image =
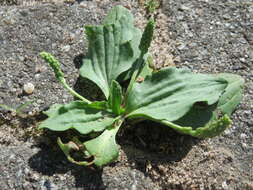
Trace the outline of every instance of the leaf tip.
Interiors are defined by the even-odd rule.
[[[201,128],[200,128],[195,131],[193,136],[200,138],[209,138],[214,137],[219,135],[227,129],[232,124],[232,120],[230,119],[228,115],[224,115],[218,120],[211,123],[205,127]]]

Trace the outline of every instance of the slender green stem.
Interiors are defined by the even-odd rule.
[[[2,108],[9,111],[14,112],[16,112],[16,110],[6,105],[2,104],[0,104],[0,108]]]
[[[60,81],[61,83],[64,87],[66,89],[74,96],[85,102],[89,104],[92,102],[90,101],[79,94],[70,87],[66,82],[64,78],[61,80]]]
[[[90,104],[91,102],[79,94],[71,88],[70,87],[66,82],[65,77],[64,79],[64,74],[61,70],[60,67],[60,63],[49,53],[45,52],[41,52],[40,55],[45,61],[49,63],[49,64],[53,70],[57,79],[65,88],[66,89],[74,96],[87,103]]]
[[[134,83],[138,77],[141,72],[141,71],[143,67],[143,65],[142,67],[144,61],[143,58],[144,54],[142,52],[140,56],[141,57],[139,57],[134,71],[131,77],[130,82],[127,89],[126,94],[127,97],[128,95],[131,90]]]
[[[22,110],[31,104],[35,102],[35,100],[31,100],[33,101],[28,101],[23,104],[19,105],[16,109],[16,113],[21,114],[22,114]]]
[[[142,70],[144,65],[144,61],[143,59],[144,55],[148,52],[149,47],[150,47],[153,36],[155,25],[155,23],[153,19],[150,19],[147,24],[143,33],[141,39],[139,46],[139,48],[141,52],[137,62],[135,65],[133,73],[128,87],[126,93],[126,97],[127,97],[132,88],[132,87],[134,83],[138,77]]]

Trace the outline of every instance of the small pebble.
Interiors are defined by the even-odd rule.
[[[248,147],[246,143],[241,143],[241,144],[243,148],[247,148]]]
[[[34,90],[35,87],[34,86],[32,83],[28,83],[24,84],[24,87],[23,88],[25,93],[30,94],[32,94]]]
[[[247,62],[246,61],[246,60],[247,59],[243,58],[238,59],[243,63]]]
[[[226,190],[230,188],[228,186],[225,180],[222,184],[223,189]]]
[[[87,2],[83,1],[78,5],[82,8],[87,8]]]
[[[67,45],[62,47],[62,51],[67,52],[70,50],[70,45]]]
[[[26,58],[22,56],[18,56],[19,59],[22,63],[25,59]]]
[[[41,78],[40,77],[40,74],[35,74],[34,78],[35,77],[37,79]]]
[[[241,139],[244,139],[248,136],[244,133],[242,133],[240,136]]]
[[[65,3],[74,3],[76,1],[74,0],[64,0]]]
[[[226,129],[224,132],[225,135],[231,135],[233,131],[232,128],[228,128],[230,129]]]
[[[31,177],[34,181],[38,181],[40,178],[40,176],[38,174],[34,173],[31,175]]]
[[[178,49],[181,50],[185,49],[186,48],[186,44],[180,44],[182,45],[178,46]]]
[[[42,99],[38,99],[37,102],[37,104],[44,104],[44,101]]]
[[[178,9],[181,11],[186,11],[191,9],[191,8],[184,5],[180,5],[182,6]]]

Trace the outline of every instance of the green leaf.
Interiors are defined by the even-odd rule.
[[[0,104],[0,108],[4,108],[3,109],[13,112],[11,113],[13,114],[17,115],[16,114],[21,117],[25,117],[26,115],[22,110],[24,109],[35,101],[36,100],[31,100],[33,101],[28,101],[20,105],[15,108],[10,107],[10,106],[4,104]]]
[[[146,26],[141,38],[141,42],[140,43],[139,48],[141,51],[140,55],[138,59],[133,65],[131,69],[132,71],[131,77],[126,93],[126,97],[127,97],[132,88],[132,87],[134,83],[138,78],[139,76],[146,64],[144,57],[148,52],[149,47],[150,47],[153,36],[154,29],[155,27],[155,23],[153,19],[150,19]]]
[[[135,102],[139,102],[139,105],[133,105],[133,102],[129,103],[126,110],[134,110],[128,115],[131,117],[142,117],[162,123],[172,128],[181,133],[191,135],[195,137],[204,138],[217,136],[225,130],[232,123],[228,116],[232,113],[235,108],[239,103],[242,97],[242,91],[244,82],[242,78],[236,75],[228,74],[209,75],[199,74],[194,74],[181,69],[169,68],[161,71],[148,78],[141,84],[137,84],[133,90],[132,95],[128,97],[133,98]],[[144,97],[147,97],[145,101]]]
[[[123,121],[119,120],[118,120],[113,127],[107,128],[101,135],[96,138],[91,140],[84,143],[84,145],[86,149],[89,153],[91,155],[94,157],[94,164],[98,166],[101,166],[109,163],[117,159],[118,155],[118,146],[115,139],[117,132],[119,129]]]
[[[69,161],[73,163],[78,165],[82,165],[87,166],[93,164],[93,162],[91,161],[76,161],[71,155],[72,152],[76,151],[80,151],[82,144],[79,142],[75,142],[71,141],[65,144],[60,140],[62,139],[58,137],[57,142],[57,143]],[[88,160],[90,157],[85,155],[84,158]]]
[[[160,122],[171,127],[176,130],[180,133],[187,134],[196,137],[202,138],[213,137],[218,135],[224,131],[227,127],[229,127],[232,122],[229,118],[227,114],[222,113],[217,106],[217,103],[210,106],[204,105],[194,105],[188,113],[181,118],[176,121],[172,122],[169,122],[165,120],[161,121]]]
[[[192,73],[187,70],[183,69],[170,68],[166,68],[152,75],[147,77],[144,82],[140,83],[135,83],[132,89],[129,94],[126,105],[126,111],[130,117],[147,116],[157,119],[161,120],[174,121],[180,118],[186,114],[196,102],[204,102],[208,105],[211,105],[218,101],[219,97],[223,92],[227,85],[227,81],[221,78],[203,74],[196,74]]]
[[[130,11],[122,6],[117,6],[113,7],[104,19],[103,24],[104,25],[108,25],[113,24],[115,23],[123,17],[126,17],[127,18],[129,23],[133,23],[134,21],[133,15],[132,15]]]
[[[152,64],[153,60],[152,56],[147,54],[144,58],[145,60],[145,64],[140,74],[139,73],[139,77],[142,77],[144,79],[147,77],[145,76],[150,76],[154,70],[150,67],[150,64]]]
[[[117,132],[122,124],[123,120],[117,120],[114,124],[114,125],[108,128],[99,136],[93,139],[86,142],[82,143],[76,138],[75,138],[71,141],[66,144],[62,143],[61,139],[59,137],[58,140],[58,144],[70,162],[80,165],[85,165],[85,166],[89,165],[94,164],[97,166],[102,166],[111,162],[118,158],[118,146],[115,139]],[[73,151],[78,151],[83,153],[83,157],[84,161],[77,161],[71,156],[71,152],[75,152]]]
[[[240,76],[232,74],[219,74],[214,76],[224,78],[228,83],[228,84],[223,93],[220,97],[217,103],[211,106],[204,106],[194,105],[188,113],[177,121],[175,122],[178,124],[186,126],[186,125],[190,126],[194,126],[193,128],[204,126],[206,124],[214,120],[218,120],[220,116],[225,114],[229,116],[234,110],[239,103],[242,98],[242,94],[244,81]]]
[[[224,92],[219,100],[218,105],[219,110],[223,113],[228,114],[226,115],[231,115],[234,110],[236,107],[240,102],[243,96],[242,94],[243,92],[244,84],[244,80],[243,78],[239,76],[234,74],[223,73],[221,74],[216,75],[226,80],[228,83],[228,85]]]
[[[189,135],[200,138],[209,138],[214,137],[221,134],[227,127],[229,127],[232,122],[226,114],[219,119],[215,120],[212,120],[204,125],[204,126],[199,127],[185,126],[181,126],[171,122],[165,120],[159,121],[159,122],[168,126],[174,129],[180,133],[181,133]],[[198,120],[200,118],[195,118],[195,120]]]
[[[109,111],[110,107],[109,109],[108,102],[106,101],[96,101],[92,102],[90,105],[89,103],[89,107],[96,109]]]
[[[179,132],[201,138],[213,137],[218,135],[224,131],[228,127],[229,127],[232,122],[228,117],[234,110],[241,100],[242,98],[242,93],[243,89],[244,81],[240,76],[232,74],[219,74],[214,76],[220,77],[226,80],[228,84],[223,93],[219,99],[218,103],[211,106],[206,106],[202,107],[197,105],[193,106],[191,110],[184,116],[178,120],[173,123],[170,123],[166,121],[161,122],[173,128]]]
[[[88,58],[83,60],[83,64],[80,70],[80,75],[85,78],[87,78],[97,84],[103,92],[108,100],[110,90],[109,89],[112,81],[117,79],[120,74],[130,69],[132,65],[136,60],[139,56],[140,52],[138,48],[140,42],[141,36],[140,30],[134,27],[133,18],[128,10],[122,7],[117,7],[112,10],[105,22],[105,25],[99,26],[87,26],[85,27],[88,40],[89,41]]]
[[[2,108],[9,111],[14,112],[16,112],[16,109],[13,108],[4,104],[0,104],[0,108]]]
[[[139,76],[140,77],[144,79],[145,79],[146,76],[151,75],[154,70],[151,66],[152,66],[153,62],[153,58],[152,57],[148,52],[143,58],[145,62],[145,64]],[[119,76],[117,80],[120,82],[122,82],[126,81],[130,79],[134,69],[132,68],[129,69],[129,70],[123,73]]]
[[[53,106],[49,110],[44,113],[50,117],[42,122],[39,127],[42,128],[47,128],[54,131],[64,131],[70,129],[74,129],[83,134],[87,134],[93,132],[98,132],[102,131],[106,129],[106,127],[111,126],[114,122],[116,118],[109,112],[102,110],[96,109],[88,104],[81,101],[75,101],[65,105],[61,105],[57,104]]]
[[[30,101],[28,101],[20,105],[16,108],[16,112],[19,114],[22,114],[22,110],[29,106],[30,105],[36,101],[34,100]]]
[[[112,81],[112,83],[110,91],[109,103],[111,110],[112,108],[113,113],[117,114],[115,115],[120,115],[122,112],[123,111],[121,107],[123,95],[122,94],[122,89],[119,83],[115,81]]]

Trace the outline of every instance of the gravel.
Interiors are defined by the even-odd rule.
[[[131,9],[137,20],[136,24],[142,28],[146,22],[148,15],[135,1],[96,1],[85,1],[77,2],[71,1],[48,3],[40,1],[4,1],[1,5],[7,4],[11,6],[0,6],[0,104],[4,103],[14,108],[24,102],[35,100],[24,111],[24,115],[16,116],[0,108],[0,189],[98,189],[193,189],[248,189],[253,190],[253,127],[253,30],[253,0],[180,0],[174,1],[164,0],[160,9],[154,13],[157,23],[157,30],[151,50],[157,67],[168,66],[187,67],[196,72],[211,73],[224,72],[235,73],[244,77],[246,84],[243,100],[233,115],[233,125],[221,136],[205,140],[200,140],[178,134],[171,130],[151,122],[145,122],[135,127],[128,127],[120,132],[117,140],[121,147],[118,161],[102,169],[86,168],[74,165],[68,162],[63,154],[55,144],[56,138],[59,134],[37,130],[38,123],[46,117],[40,113],[54,103],[64,103],[73,99],[57,82],[50,68],[39,58],[38,53],[42,51],[48,51],[55,55],[60,61],[68,82],[81,93],[89,91],[92,100],[101,97],[96,89],[91,88],[90,84],[79,79],[77,70],[80,65],[80,58],[87,52],[87,42],[83,37],[83,25],[88,24],[98,24],[106,13],[113,5],[122,4]],[[23,86],[28,83],[32,83],[35,87],[33,93],[29,95],[23,92]]]

